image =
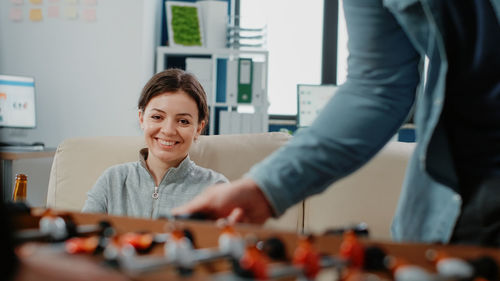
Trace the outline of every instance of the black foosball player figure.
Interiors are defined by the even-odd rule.
[[[380,247],[375,245],[370,245],[372,246],[368,246],[364,247],[364,255],[363,270],[368,271],[372,271],[387,272],[388,270],[386,266],[385,265],[384,261],[387,255],[385,251]]]
[[[342,236],[343,235],[348,231],[353,231],[356,236],[359,237],[364,237],[368,238],[370,233],[368,225],[364,222],[359,223],[355,224],[345,227],[335,227],[326,229],[323,234],[326,235]]]
[[[500,280],[499,267],[495,259],[489,256],[485,255],[484,256],[480,256],[476,258],[468,260],[474,269],[474,273],[473,278],[477,278],[479,280],[484,279],[490,281],[496,281]]]
[[[109,221],[103,220],[98,223],[99,229],[98,235],[99,239],[99,240],[98,244],[93,254],[95,255],[103,253],[105,249],[109,244],[112,238],[116,235],[116,231]]]
[[[280,238],[276,237],[270,237],[264,241],[262,246],[262,250],[271,260],[279,262],[284,262],[288,261],[287,253],[285,244],[283,242]]]

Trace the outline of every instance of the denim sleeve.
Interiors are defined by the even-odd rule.
[[[415,98],[417,86],[420,80],[419,69],[420,57],[391,13],[383,7],[382,0],[346,0],[344,6],[349,38],[348,47],[350,55],[348,59],[348,75],[346,83],[341,86],[333,98],[329,101],[311,127],[299,130],[289,143],[252,168],[246,176],[255,180],[273,207],[276,215],[282,214],[287,208],[311,195],[321,192],[332,183],[357,169],[373,157],[396,132],[407,117]]]

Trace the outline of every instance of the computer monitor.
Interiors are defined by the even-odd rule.
[[[35,98],[35,82],[33,77],[18,76],[4,75],[0,75],[0,127],[23,128],[32,128],[36,127]]]
[[[319,113],[329,100],[335,93],[337,89],[336,85],[329,84],[319,85],[312,85],[298,84],[297,87],[298,106],[297,115],[297,127],[307,127],[311,125],[316,118]]]

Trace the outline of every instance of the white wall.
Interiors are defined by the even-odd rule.
[[[20,6],[16,6],[10,1],[0,1],[0,74],[35,76],[37,90],[37,111],[38,125],[36,129],[27,130],[19,129],[0,129],[0,138],[4,141],[23,141],[27,142],[42,141],[48,146],[55,147],[64,139],[79,136],[118,135],[140,135],[137,119],[136,101],[144,84],[154,72],[154,54],[160,32],[161,0],[104,0],[96,2],[96,22],[85,22],[81,14],[85,7],[85,1],[78,1],[76,7],[80,14],[77,19],[70,20],[64,18],[64,9],[69,1],[59,1],[54,4],[47,0],[40,5],[33,5],[29,0]],[[43,20],[39,22],[29,21],[29,10],[33,8],[41,8],[43,12]],[[12,8],[21,8],[23,12],[23,21],[17,22],[10,19],[9,14]],[[60,18],[48,18],[46,12],[49,6],[60,6]]]
[[[297,84],[321,84],[321,70],[323,23],[323,0],[311,0],[307,1],[291,0],[241,0],[241,26],[245,25],[257,27],[267,23],[267,48],[269,52],[269,68],[268,97],[270,102],[269,113],[276,114],[293,115],[297,113]]]
[[[348,36],[343,6],[343,1],[339,1],[339,11],[338,34],[337,57],[337,84],[339,85],[343,84],[346,80],[347,76],[347,60],[349,53],[347,47]]]

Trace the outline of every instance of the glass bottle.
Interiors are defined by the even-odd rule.
[[[16,176],[16,180],[15,187],[12,199],[12,201],[16,202],[18,201],[22,202],[26,201],[27,191],[27,176],[24,174],[17,174]]]

